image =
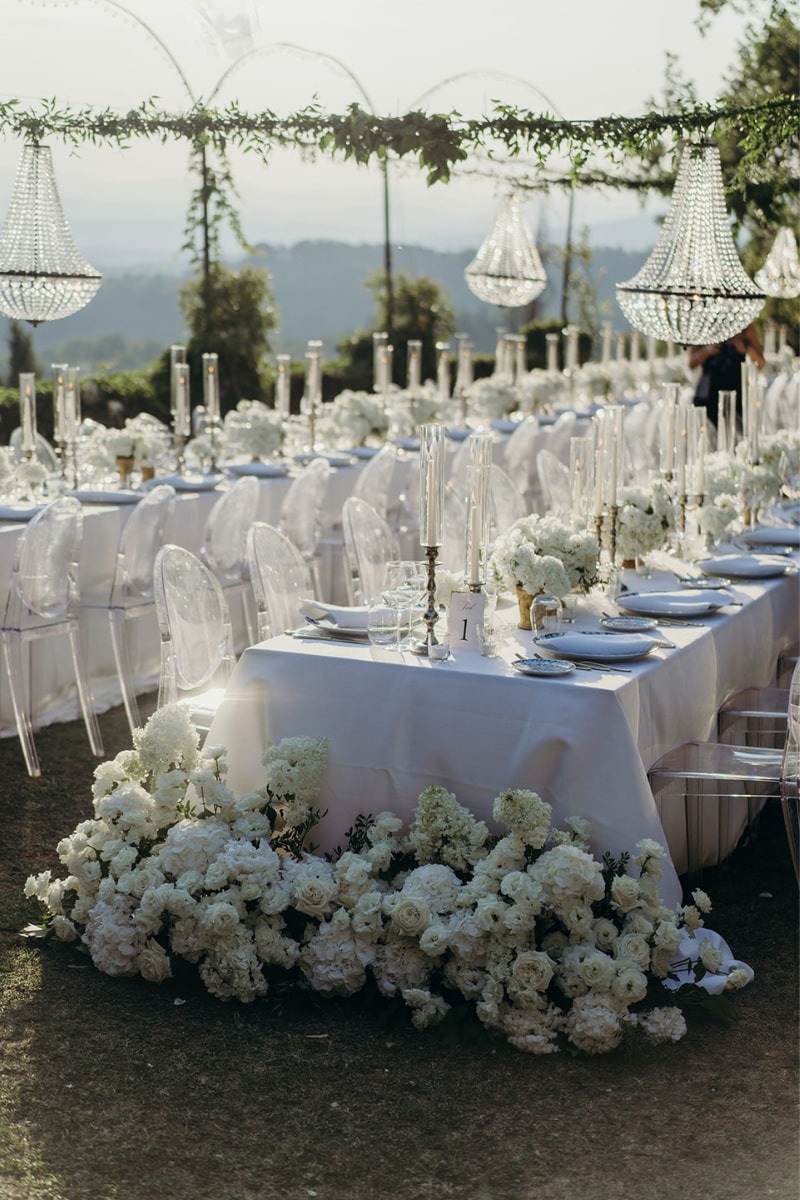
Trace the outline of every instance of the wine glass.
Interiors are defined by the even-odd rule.
[[[387,563],[384,569],[381,592],[385,602],[393,607],[396,613],[397,629],[397,644],[399,649],[409,645],[411,631],[414,621],[414,610],[418,609],[426,589],[427,575],[425,563],[411,560],[394,560]]]

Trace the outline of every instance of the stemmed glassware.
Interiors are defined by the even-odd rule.
[[[383,575],[380,600],[371,606],[370,616],[371,640],[400,651],[410,644],[415,617],[420,612],[427,585],[427,570],[424,562],[409,560],[395,560],[387,563]],[[389,636],[389,624],[393,632]]]

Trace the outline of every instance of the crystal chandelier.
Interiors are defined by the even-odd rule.
[[[519,197],[513,194],[506,197],[500,206],[494,224],[475,257],[465,270],[466,283],[474,295],[485,302],[503,307],[516,308],[527,305],[543,291],[547,278],[533,238],[521,212]]]
[[[762,309],[766,296],[745,273],[735,247],[724,202],[720,156],[716,144],[688,145],[684,150],[669,210],[655,247],[641,270],[631,280],[617,285],[616,293],[621,309],[632,326],[649,336],[686,345],[701,345],[723,342],[748,326]]]
[[[42,321],[67,317],[83,307],[96,295],[102,277],[81,256],[74,242],[70,228],[62,210],[49,147],[29,143],[24,147],[17,173],[8,214],[0,235],[0,313],[17,320],[26,320],[35,326]]]
[[[754,276],[755,282],[770,298],[793,298],[800,295],[800,267],[797,246],[793,231],[787,227],[780,227],[772,247],[762,267]]]

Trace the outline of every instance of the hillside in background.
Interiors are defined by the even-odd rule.
[[[273,349],[301,356],[309,337],[323,340],[325,356],[334,357],[339,341],[370,324],[374,303],[364,283],[383,267],[383,246],[307,240],[290,247],[256,246],[254,261],[269,270],[279,313],[279,326],[273,338]],[[44,371],[52,361],[70,362],[88,372],[101,366],[126,369],[146,364],[170,344],[184,340],[183,320],[176,300],[182,278],[168,274],[140,274],[130,271],[107,274],[95,300],[75,316],[38,327],[33,333],[34,350]],[[393,249],[393,270],[414,276],[427,276],[441,284],[450,297],[461,329],[470,335],[479,353],[492,353],[498,325],[510,326],[506,314],[477,300],[465,285],[464,270],[475,251],[444,252],[413,246]],[[611,318],[620,330],[627,328],[614,299],[614,285],[635,273],[643,263],[643,253],[609,248],[594,249],[589,274],[597,295],[601,316]],[[539,317],[559,315],[561,275],[556,252],[543,250],[549,282],[537,305]],[[4,372],[9,322],[0,322],[0,370]]]

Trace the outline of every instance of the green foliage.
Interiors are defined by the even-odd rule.
[[[151,98],[124,114],[106,110],[60,108],[54,100],[42,102],[37,109],[24,109],[17,100],[0,103],[0,132],[28,140],[61,139],[70,145],[108,143],[127,147],[133,138],[184,139],[195,147],[210,143],[221,152],[230,144],[266,158],[273,147],[290,146],[308,154],[321,150],[363,164],[378,159],[416,157],[430,183],[448,180],[453,170],[476,149],[494,150],[503,145],[513,158],[525,154],[541,170],[554,155],[567,155],[571,165],[563,182],[580,182],[592,155],[603,155],[618,167],[629,157],[645,159],[665,135],[675,142],[690,135],[722,135],[732,130],[746,149],[747,166],[755,167],[793,140],[796,124],[796,103],[781,90],[775,95],[764,92],[756,103],[744,103],[738,94],[729,102],[689,105],[670,113],[651,111],[640,117],[611,116],[588,121],[569,121],[507,105],[496,104],[490,116],[469,121],[457,113],[432,114],[415,111],[385,118],[351,105],[344,114],[326,114],[315,103],[290,116],[280,117],[268,110],[247,114],[234,102],[222,110],[209,110],[199,103],[183,114],[160,111]],[[553,177],[542,179],[542,186],[553,186]],[[618,181],[624,186],[625,170]]]
[[[21,323],[16,321],[11,321],[9,326],[8,341],[8,364],[7,385],[11,388],[18,388],[18,377],[20,373],[38,373],[39,369],[36,360],[31,334],[25,330]]]
[[[421,379],[436,378],[436,341],[447,341],[456,331],[456,319],[449,297],[440,285],[426,276],[414,278],[402,271],[393,278],[391,335],[395,348],[393,363],[393,381],[403,386],[407,377],[406,348],[409,339],[422,341]],[[372,333],[389,330],[389,301],[386,277],[380,272],[368,278],[366,286],[375,299],[375,316],[368,330],[357,333],[339,345],[341,376],[347,379],[342,386],[367,391],[373,386],[373,348]]]
[[[268,399],[270,378],[266,358],[270,348],[270,333],[276,324],[277,316],[267,272],[247,265],[236,271],[215,263],[207,275],[199,274],[183,285],[179,294],[179,302],[188,326],[187,360],[190,365],[192,393],[198,403],[202,395],[202,353],[215,352],[219,355],[219,374],[221,403],[223,411],[236,405],[240,399],[264,400]],[[158,374],[159,386],[163,384],[164,364],[163,359]],[[167,396],[169,363],[166,353]]]

